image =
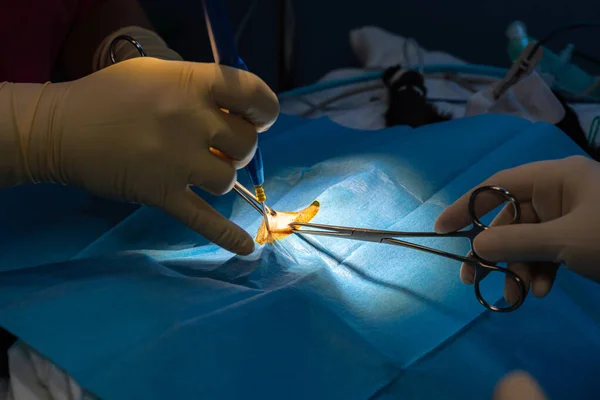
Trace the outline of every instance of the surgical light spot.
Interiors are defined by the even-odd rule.
[[[294,222],[307,223],[311,221],[317,214],[321,205],[318,201],[314,201],[310,206],[298,212],[285,212],[277,211],[276,215],[273,216],[269,216],[270,231],[267,230],[264,221],[262,222],[256,235],[255,240],[258,244],[262,245],[266,243],[272,243],[277,240],[281,240],[293,233],[289,225]]]

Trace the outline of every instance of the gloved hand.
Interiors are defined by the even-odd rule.
[[[493,396],[493,400],[547,400],[547,398],[537,383],[528,373],[517,371],[509,374],[500,380],[496,386]]]
[[[236,178],[236,169],[242,168],[251,160],[256,148],[258,132],[268,129],[278,117],[279,107],[276,96],[264,82],[251,73],[219,65],[161,60],[147,57],[127,60],[76,81],[67,83],[38,85],[8,84],[0,85],[0,177],[5,185],[33,182],[57,182],[77,186],[99,196],[144,204],[162,209],[211,241],[235,253],[246,254],[253,252],[254,244],[249,234],[219,214],[190,190],[189,185],[194,185],[214,194],[223,194],[231,190]],[[212,147],[227,156],[220,157],[211,152]],[[234,112],[242,117],[226,114],[220,108]]]
[[[528,285],[532,284],[532,292],[537,297],[544,297],[551,289],[559,264],[563,263],[568,268],[585,277],[600,282],[600,252],[597,247],[600,240],[600,163],[581,156],[576,156],[558,160],[536,162],[499,172],[480,185],[497,185],[509,190],[521,203],[522,216],[519,224],[506,225],[512,221],[512,206],[507,204],[494,220],[489,229],[479,234],[474,241],[474,249],[482,258],[494,262],[507,261],[509,268],[519,275]],[[436,232],[443,233],[464,228],[471,222],[467,211],[470,191],[446,209],[438,218],[435,225]],[[481,216],[497,207],[501,203],[496,196],[485,197],[477,205],[476,213]],[[516,285],[511,280],[509,285],[505,286],[505,298],[510,304],[518,294]],[[462,265],[461,278],[464,283],[472,283],[474,278],[472,266]]]

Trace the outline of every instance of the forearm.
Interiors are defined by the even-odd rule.
[[[121,34],[132,36],[142,44],[148,56],[166,59],[180,59],[179,55],[170,49],[158,35],[152,31],[152,26],[137,0],[101,0],[76,22],[64,44],[61,54],[60,65],[66,79],[71,80],[77,79],[90,74],[109,65],[108,48],[113,38]],[[126,42],[121,42],[116,48],[119,61],[138,55],[137,50],[130,44]]]
[[[35,107],[31,99],[36,97],[36,92],[44,85],[34,84],[18,84],[22,89],[18,92],[13,90],[16,84],[4,82],[0,84],[0,187],[7,187],[19,184],[27,180],[30,175],[25,158],[27,139],[27,133],[30,129]]]
[[[64,84],[32,84],[0,82],[0,188],[30,183],[45,182],[59,182],[59,172],[56,166],[56,161],[60,154],[53,151],[53,140],[61,136],[55,132],[56,122],[63,120],[59,104]]]

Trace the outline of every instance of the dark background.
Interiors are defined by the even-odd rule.
[[[376,25],[404,36],[415,37],[425,48],[447,51],[471,62],[504,66],[508,66],[506,27],[514,20],[519,19],[526,23],[530,34],[536,38],[542,38],[554,28],[570,22],[593,21],[600,15],[600,3],[596,0],[549,1],[533,0],[427,0],[415,1],[383,0],[293,0],[296,24],[296,36],[294,46],[294,70],[285,87],[282,83],[278,65],[281,0],[257,0],[254,10],[239,42],[239,52],[251,70],[260,76],[277,91],[314,82],[330,69],[357,65],[349,45],[349,30],[366,25]],[[200,0],[140,0],[156,28],[169,44],[186,59],[192,61],[212,61]],[[550,44],[550,48],[557,51],[570,41],[578,49],[600,58],[600,29],[589,29],[584,31],[572,32]],[[237,28],[254,0],[225,0],[232,26]]]

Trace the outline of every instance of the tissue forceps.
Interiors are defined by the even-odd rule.
[[[272,209],[265,204],[264,203],[260,203],[256,197],[253,193],[238,182],[236,182],[233,189],[238,195],[250,205],[266,219],[265,210],[270,216],[274,216],[278,213]]]
[[[327,225],[308,223],[291,223],[292,232],[300,234],[317,235],[400,246],[415,249],[465,263],[471,265],[475,271],[474,282],[474,289],[475,295],[480,304],[492,311],[499,312],[512,312],[522,305],[527,293],[527,287],[522,278],[512,271],[498,266],[483,259],[476,254],[472,243],[478,234],[489,228],[476,216],[475,202],[479,195],[486,192],[492,192],[502,195],[506,201],[512,205],[514,211],[513,222],[517,222],[520,217],[520,203],[510,192],[503,188],[496,186],[484,186],[473,191],[470,197],[468,207],[472,227],[467,230],[457,231],[444,234],[440,234],[433,232],[399,232]],[[519,287],[519,297],[515,303],[506,307],[501,307],[488,303],[482,295],[480,288],[480,282],[491,272],[505,273],[505,278],[513,281]],[[471,255],[467,257],[460,255],[400,240],[397,238],[407,238],[409,237],[461,237],[469,239],[471,247]]]

